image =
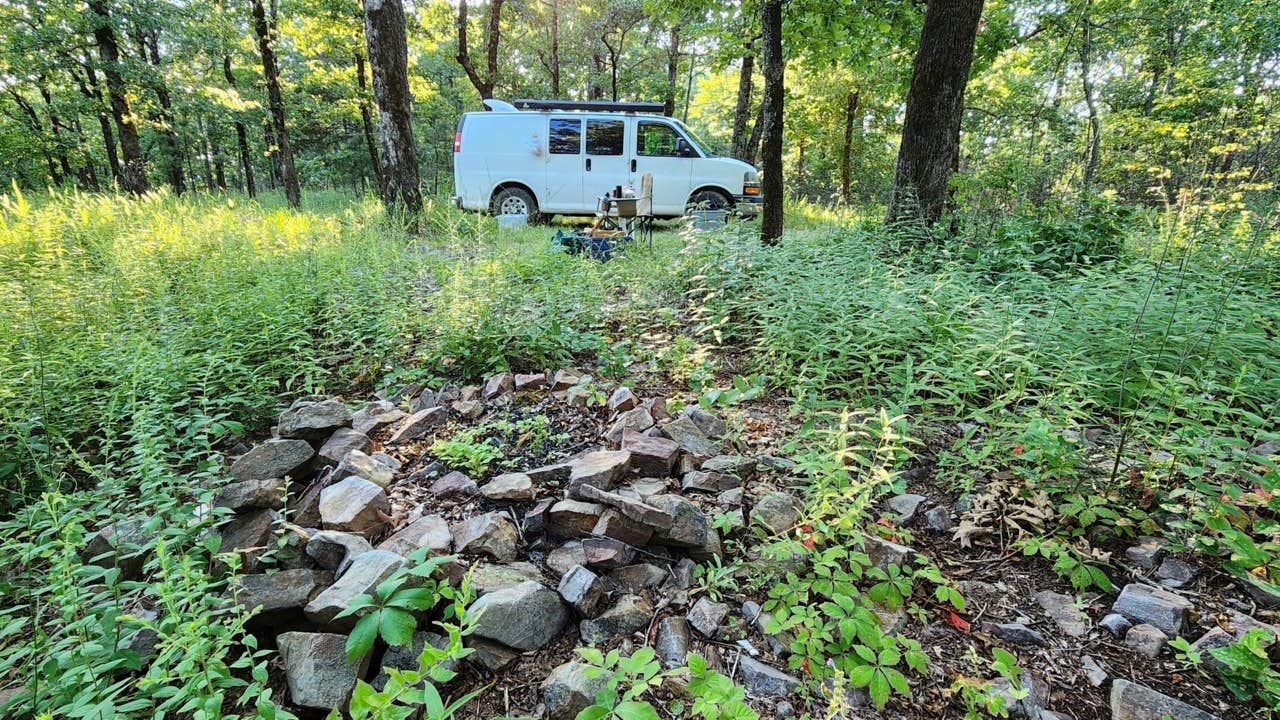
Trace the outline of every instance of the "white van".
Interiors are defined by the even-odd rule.
[[[517,100],[515,105],[495,100],[486,100],[489,112],[466,112],[460,120],[454,144],[455,204],[464,209],[507,215],[525,215],[532,221],[556,215],[593,215],[597,209],[597,199],[622,187],[638,188],[645,172],[653,174],[653,213],[660,217],[679,217],[694,207],[732,209],[747,217],[758,213],[760,205],[759,175],[750,164],[709,154],[680,121],[660,115],[662,104]]]

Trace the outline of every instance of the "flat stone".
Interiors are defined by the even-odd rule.
[[[315,453],[310,444],[304,439],[269,439],[258,445],[234,461],[231,466],[229,472],[234,479],[242,482],[247,481],[286,478],[299,478],[309,472]]]
[[[1112,684],[1110,699],[1112,720],[1161,720],[1166,717],[1178,720],[1220,720],[1218,717],[1178,700],[1141,685],[1136,684],[1124,679],[1116,678]]]
[[[689,611],[686,618],[690,625],[704,636],[710,639],[714,639],[721,624],[728,613],[730,607],[726,604],[714,602],[705,597],[701,597]]]
[[[535,581],[527,581],[518,585],[486,594],[473,602],[467,611],[469,617],[476,618],[474,634],[479,637],[489,639],[519,650],[527,651],[540,649],[560,635],[569,621],[569,615],[558,594]]]
[[[802,684],[799,679],[745,655],[738,657],[737,675],[749,695],[757,697],[785,697],[794,694]]]
[[[350,428],[338,428],[325,442],[317,453],[321,461],[327,464],[337,465],[352,451],[367,452],[372,446],[371,440],[365,434]]]
[[[611,538],[636,547],[641,547],[647,544],[652,536],[654,531],[652,527],[628,518],[616,509],[610,508],[602,514],[592,531],[593,535]]]
[[[333,584],[317,595],[304,608],[304,613],[311,621],[321,625],[333,624],[347,630],[353,627],[358,618],[350,616],[335,621],[335,617],[349,606],[360,595],[371,593],[377,585],[388,578],[403,565],[403,557],[383,550],[372,550],[355,558],[347,569]]]
[[[604,490],[611,490],[629,471],[631,454],[625,450],[613,451],[606,451],[589,452],[574,463],[568,481],[567,489],[571,497],[581,499],[580,490],[583,486],[589,485]]]
[[[680,415],[661,427],[663,435],[676,443],[679,449],[689,454],[701,462],[719,454],[720,444],[707,437],[687,415]]]
[[[605,643],[617,637],[628,635],[647,627],[652,620],[653,608],[649,600],[637,595],[625,595],[618,600],[614,606],[598,616],[581,622],[579,628],[582,641],[594,645]]]
[[[604,434],[607,440],[614,443],[620,442],[628,431],[642,434],[654,426],[654,420],[647,409],[639,407],[621,413],[617,416],[609,430]]]
[[[1198,568],[1193,564],[1175,557],[1166,556],[1157,569],[1155,575],[1162,585],[1172,588],[1181,588],[1193,581],[1198,573]]]
[[[1093,657],[1089,655],[1083,655],[1081,658],[1081,664],[1087,680],[1092,687],[1100,687],[1109,679],[1109,675]]]
[[[594,617],[598,612],[600,604],[606,594],[603,582],[594,572],[581,565],[574,565],[561,579],[558,589],[560,596],[570,605],[582,615],[587,618]]]
[[[586,565],[586,556],[581,541],[572,540],[550,551],[547,555],[545,562],[552,571],[561,576],[568,572],[574,565]]]
[[[345,707],[355,687],[357,678],[363,675],[368,657],[356,663],[348,661],[345,649],[346,635],[323,633],[288,632],[277,636],[277,643],[284,667],[291,700],[294,705],[324,710]]]
[[[627,592],[636,593],[645,590],[657,589],[669,576],[667,571],[660,567],[651,563],[639,563],[618,568],[610,572],[608,577],[617,587]]]
[[[308,440],[318,440],[327,436],[340,427],[349,427],[352,423],[352,414],[344,404],[334,398],[318,402],[297,401],[279,416],[277,425],[280,438],[292,438]]]
[[[509,372],[505,372],[489,376],[485,381],[482,392],[482,399],[487,401],[492,400],[515,391],[515,379],[513,374]]]
[[[694,405],[685,408],[684,413],[707,438],[718,439],[727,434],[728,428],[725,422],[712,413],[699,406]]]
[[[1083,637],[1089,629],[1089,620],[1087,615],[1078,608],[1073,598],[1067,595],[1046,590],[1038,592],[1034,596],[1035,600],[1049,618],[1053,620],[1064,633],[1073,637]]]
[[[703,462],[700,469],[709,472],[715,472],[734,476],[740,480],[749,480],[756,474],[757,466],[757,461],[753,458],[740,455],[717,455]]]
[[[452,500],[466,500],[480,493],[476,482],[460,471],[452,471],[433,483],[428,489],[429,493],[441,499]]]
[[[1127,561],[1144,570],[1151,570],[1157,567],[1167,552],[1161,539],[1150,537],[1142,537],[1137,544],[1126,549],[1125,554]]]
[[[352,428],[367,435],[376,433],[403,420],[408,414],[396,407],[393,403],[385,401],[374,401],[352,415]]]
[[[509,562],[515,560],[517,553],[518,532],[514,524],[507,515],[499,512],[491,512],[453,524],[450,529],[453,539],[453,544],[456,552],[470,554],[484,554],[502,562]]]
[[[595,704],[596,697],[606,686],[610,676],[603,674],[593,674],[587,664],[575,662],[569,662],[554,668],[541,685],[542,701],[546,711],[546,720],[573,720],[586,708]]]
[[[444,555],[450,552],[452,541],[449,525],[442,516],[432,514],[421,517],[397,531],[378,545],[379,549],[387,550],[405,556],[425,547],[434,555]]]
[[[306,544],[305,553],[323,568],[339,575],[343,574],[353,560],[363,554],[373,549],[368,540],[358,534],[335,531],[321,531],[311,535]]]
[[[243,554],[243,569],[251,572],[256,565],[258,557],[274,544],[274,533],[280,518],[276,512],[269,510],[255,510],[234,516],[227,522],[219,527],[218,531],[222,538],[220,552],[239,551]]]
[[[301,609],[319,592],[334,582],[332,573],[322,570],[294,569],[265,574],[242,575],[236,578],[233,596],[238,604],[249,610],[260,607],[263,613],[289,609]]]
[[[926,496],[915,494],[899,494],[886,501],[886,508],[895,516],[894,518],[899,525],[905,527],[913,524],[919,509],[927,500]]]
[[[573,462],[562,462],[560,463],[555,463],[524,471],[525,474],[536,484],[542,484],[560,482],[568,479],[572,472],[573,466]]]
[[[497,476],[483,486],[479,488],[479,492],[490,500],[501,501],[531,501],[535,499],[536,493],[532,480],[526,473],[509,473]]]
[[[736,487],[719,493],[715,499],[715,504],[726,507],[738,507],[742,505],[743,499],[743,492],[741,487]]]
[[[1045,638],[1038,632],[1021,623],[1002,623],[995,626],[997,636],[1006,641],[1024,647],[1037,648],[1046,646]]]
[[[654,542],[675,547],[700,548],[706,545],[710,529],[710,522],[696,505],[677,495],[659,495],[650,499],[650,503],[671,518],[670,524],[665,527],[655,528]]]
[[[1146,623],[1154,626],[1170,637],[1176,637],[1180,634],[1188,612],[1194,606],[1186,599],[1166,591],[1134,583],[1126,586],[1114,604],[1112,610],[1137,623]]]
[[[691,636],[688,622],[683,618],[676,616],[669,616],[664,618],[659,622],[655,645],[655,650],[659,660],[665,670],[685,666],[691,642]]]
[[[387,442],[391,444],[395,444],[423,438],[433,428],[443,423],[448,418],[445,408],[437,406],[418,411],[403,420],[396,427]]]
[[[767,494],[756,503],[751,512],[752,520],[762,526],[771,534],[777,535],[788,531],[800,521],[800,514],[797,502],[791,495],[778,491],[774,491]]]
[[[1237,578],[1237,583],[1241,585],[1246,593],[1255,603],[1264,608],[1275,608],[1280,607],[1280,592],[1251,577]]]
[[[612,392],[607,401],[607,407],[612,412],[623,412],[631,410],[635,408],[639,405],[639,401],[631,389],[625,386],[620,386]]]
[[[491,672],[496,672],[502,670],[516,660],[520,656],[519,652],[500,643],[470,636],[465,643],[473,652],[465,657],[468,662]]]
[[[599,504],[569,499],[556,502],[548,511],[548,531],[554,535],[565,538],[587,537],[591,534],[605,511],[605,507]]]
[[[903,566],[915,551],[911,548],[871,535],[864,535],[865,543],[864,549],[872,563],[883,570],[892,565]]]
[[[278,510],[284,507],[286,483],[280,479],[270,478],[232,483],[222,487],[213,498],[213,505],[238,511],[244,509],[267,509]]]
[[[563,392],[578,384],[582,377],[581,373],[572,369],[562,369],[555,372],[553,376],[550,388],[552,392]]]
[[[657,437],[626,429],[622,434],[621,447],[630,454],[630,462],[632,467],[645,476],[658,477],[665,477],[671,474],[675,466],[677,456],[680,450],[679,445],[674,441],[664,437]]]
[[[384,490],[376,484],[362,478],[353,476],[324,488],[320,495],[319,510],[322,523],[325,529],[353,532],[369,536],[381,530],[386,524],[391,512],[390,502]]]
[[[591,486],[584,486],[581,491],[584,498],[592,502],[607,506],[617,510],[626,517],[656,530],[669,527],[672,521],[671,516],[660,508],[648,501],[627,496],[620,493],[614,493],[598,489]],[[656,495],[649,495],[647,500],[651,500]],[[638,492],[636,497],[642,497]]]
[[[479,596],[487,593],[512,587],[531,580],[541,581],[542,575],[539,569],[533,564],[526,562],[515,562],[503,564],[486,563],[482,562],[475,565],[471,570],[471,578],[472,586]]]
[[[1156,658],[1169,639],[1160,629],[1146,623],[1133,626],[1127,633],[1124,641],[1127,646],[1146,658]]]
[[[1132,626],[1132,623],[1122,615],[1118,613],[1108,613],[1098,624],[1105,628],[1114,636],[1119,639],[1123,639],[1124,636]]]
[[[385,488],[390,485],[394,478],[395,468],[367,454],[364,449],[352,449],[343,456],[333,474],[334,478],[343,479],[353,476],[360,477],[381,487]]]
[[[717,472],[699,471],[693,471],[684,474],[681,483],[681,489],[686,492],[695,491],[713,493],[720,493],[739,488],[741,482],[737,476]]]
[[[583,548],[587,565],[593,568],[608,570],[619,568],[634,563],[636,556],[635,549],[623,542],[608,537],[587,537],[582,542]]]
[[[547,383],[547,376],[545,372],[537,372],[539,373],[519,374],[514,374],[514,386],[516,391],[523,391],[544,388]]]

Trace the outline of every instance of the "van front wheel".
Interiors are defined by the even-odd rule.
[[[733,206],[733,200],[723,192],[713,189],[704,189],[696,192],[689,198],[686,208],[686,214],[694,210],[731,210]]]
[[[528,223],[538,222],[541,218],[536,201],[532,194],[522,188],[516,187],[508,187],[502,189],[494,195],[491,205],[491,209],[494,215],[525,215]]]

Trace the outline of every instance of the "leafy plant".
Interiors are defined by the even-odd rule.
[[[695,716],[711,720],[758,720],[758,714],[745,702],[745,691],[726,676],[708,668],[706,660],[698,654],[690,653],[687,658],[687,664],[690,674],[690,678],[687,688],[690,695],[694,698],[691,709]]]
[[[1277,642],[1275,634],[1268,630],[1256,628],[1248,631],[1239,641],[1220,648],[1213,648],[1209,652],[1220,663],[1219,671],[1227,688],[1241,700],[1259,699],[1271,712],[1280,712],[1280,674],[1271,658],[1270,650]]]
[[[616,649],[605,655],[595,648],[580,648],[575,651],[590,665],[586,671],[589,677],[606,677],[606,682],[596,698],[596,702],[578,713],[576,720],[601,720],[605,718],[615,718],[619,720],[658,720],[657,710],[641,698],[662,683],[661,667],[652,648],[647,646],[639,649],[630,656],[624,656]]]
[[[430,451],[450,466],[461,469],[474,476],[483,475],[494,462],[502,458],[502,450],[491,443],[480,438],[485,428],[462,428],[451,439],[435,441]]]
[[[453,560],[453,556],[438,556],[426,558],[429,548],[421,548],[408,557],[405,565],[377,585],[373,593],[357,596],[335,619],[353,616],[360,616],[346,642],[346,652],[349,660],[353,661],[370,653],[376,639],[380,637],[390,645],[403,646],[409,645],[417,628],[417,614],[430,611],[443,600],[452,600],[466,595],[466,584],[460,592],[447,583],[431,578],[439,567]],[[450,607],[450,614],[457,614]]]
[[[447,703],[437,687],[450,681],[458,675],[451,667],[474,651],[462,645],[462,638],[473,630],[473,623],[465,622],[461,625],[436,623],[446,634],[449,643],[443,648],[436,648],[430,642],[425,643],[416,670],[385,669],[388,678],[381,692],[363,680],[358,680],[349,705],[349,713],[352,720],[404,720],[411,717],[418,717],[424,720],[448,720],[486,688],[480,687]],[[340,720],[342,713],[336,707],[328,716],[329,720]]]

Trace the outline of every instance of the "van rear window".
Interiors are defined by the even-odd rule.
[[[588,155],[601,156],[615,156],[622,155],[624,151],[624,134],[625,124],[623,120],[588,120],[586,150]]]
[[[551,118],[550,122],[549,137],[549,149],[552,154],[579,154],[581,150],[581,138],[582,132],[580,119]]]

